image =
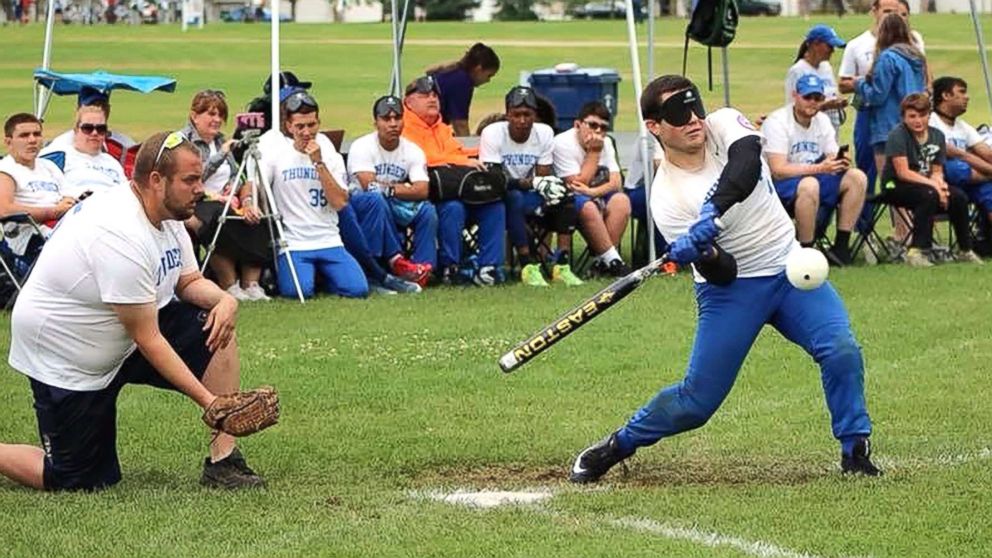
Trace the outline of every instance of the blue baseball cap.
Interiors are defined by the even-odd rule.
[[[819,24],[812,27],[808,32],[805,41],[810,42],[817,41],[826,43],[835,48],[842,48],[846,46],[846,42],[829,26],[823,24]]]
[[[105,104],[109,102],[109,94],[103,92],[95,88],[87,86],[80,87],[78,94],[78,107],[89,106],[99,104]]]
[[[817,93],[824,96],[825,89],[823,80],[815,74],[804,74],[797,80],[796,87],[796,93],[804,97],[811,94]]]

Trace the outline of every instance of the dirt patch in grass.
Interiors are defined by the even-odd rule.
[[[651,487],[701,485],[727,486],[771,484],[776,485],[800,485],[841,474],[829,465],[798,460],[788,461],[753,461],[718,459],[705,460],[701,459],[659,461],[646,461],[635,458],[628,463],[625,471],[622,464],[613,468],[599,483],[616,487]],[[414,486],[470,486],[480,488],[495,488],[568,485],[569,464],[549,465],[517,464],[493,464],[484,466],[444,467],[417,471],[411,475]]]

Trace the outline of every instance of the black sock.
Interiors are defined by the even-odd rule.
[[[849,243],[851,232],[849,231],[845,231],[837,230],[835,237],[834,246],[843,251],[847,251],[849,247]]]
[[[815,242],[812,241],[808,242],[800,242],[801,247],[805,248],[809,248],[813,247],[814,243]]]
[[[525,254],[518,254],[518,259],[521,267],[528,265],[533,262],[529,253]]]
[[[560,251],[557,258],[557,265],[570,265],[570,252],[566,251]]]

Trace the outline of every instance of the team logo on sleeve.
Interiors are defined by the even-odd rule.
[[[744,128],[753,131],[757,131],[757,129],[743,114],[739,114],[737,118],[737,122]]]

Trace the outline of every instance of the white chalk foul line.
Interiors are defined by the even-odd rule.
[[[695,527],[687,527],[657,522],[649,519],[627,517],[607,519],[606,523],[613,526],[661,536],[670,539],[688,541],[712,548],[724,546],[733,548],[747,555],[762,558],[820,558],[819,556],[803,552],[799,552],[784,548],[769,542],[750,540],[739,537],[701,530]]]
[[[674,540],[686,541],[712,548],[724,546],[729,547],[756,558],[822,558],[817,555],[795,551],[764,541],[754,540],[702,530],[697,528],[658,522],[650,519],[629,517],[614,518],[593,515],[584,517],[591,523],[608,525],[612,527],[631,530],[663,537]],[[554,492],[547,488],[517,491],[460,489],[452,492],[431,491],[410,493],[411,497],[418,499],[426,499],[456,505],[479,509],[486,509],[510,505],[524,505],[531,506],[548,501],[554,496]],[[535,511],[560,519],[581,519],[558,512],[536,508]]]

